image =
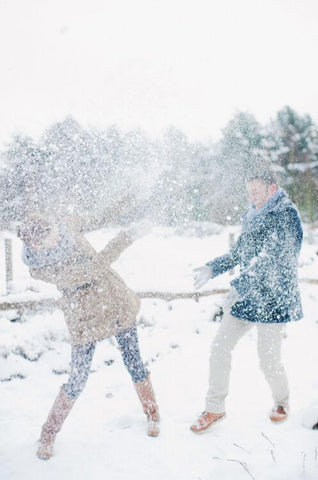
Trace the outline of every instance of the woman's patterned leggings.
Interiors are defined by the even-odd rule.
[[[96,345],[96,342],[92,342],[84,345],[72,345],[71,362],[71,372],[67,383],[63,385],[65,391],[70,398],[77,398],[84,388],[88,378],[91,364]],[[118,334],[115,337],[119,345],[124,363],[133,380],[136,383],[141,382],[147,377],[147,372],[141,358],[139,348],[137,330],[135,326]]]

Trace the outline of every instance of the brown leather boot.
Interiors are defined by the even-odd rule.
[[[204,411],[203,411],[195,422],[191,425],[190,429],[195,433],[201,433],[205,431],[210,427],[214,425],[225,418],[225,412],[219,413],[215,413]]]
[[[143,410],[147,417],[147,434],[150,436],[156,437],[160,434],[159,423],[160,419],[158,406],[156,402],[155,396],[150,379],[149,373],[146,378],[142,382],[134,383],[135,388],[142,405]]]
[[[277,405],[272,408],[272,409],[269,416],[271,421],[277,423],[281,422],[287,419],[288,417],[289,409],[290,408],[279,405]]]
[[[55,438],[57,433],[61,430],[63,424],[72,407],[75,402],[75,399],[70,398],[64,391],[62,386],[59,392],[50,411],[47,419],[42,428],[41,435],[39,442],[39,446],[37,452],[37,457],[43,460],[47,460],[52,457]]]

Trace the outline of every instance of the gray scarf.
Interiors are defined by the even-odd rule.
[[[22,253],[22,259],[26,265],[32,268],[40,268],[53,265],[66,263],[74,254],[75,242],[70,232],[63,227],[59,225],[59,232],[61,237],[57,245],[51,248],[46,248],[37,250],[33,250],[30,246],[24,243]]]

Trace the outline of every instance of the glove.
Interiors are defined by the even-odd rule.
[[[195,289],[199,289],[211,279],[211,268],[206,265],[193,269],[194,275],[194,287]]]
[[[146,220],[142,220],[137,223],[133,223],[131,228],[127,231],[127,235],[133,240],[136,240],[141,237],[146,235],[151,232],[152,227],[152,223],[148,220],[144,219]]]

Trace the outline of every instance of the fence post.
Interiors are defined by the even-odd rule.
[[[12,252],[12,239],[10,238],[5,238],[5,255],[6,275],[6,280],[7,292],[8,290],[8,283],[12,281],[13,279],[13,262],[12,257],[13,259]]]
[[[13,279],[13,266],[12,243],[12,238],[5,238],[5,232],[0,234],[0,295],[7,295],[10,289],[10,283]]]
[[[0,233],[0,295],[7,295],[6,272],[5,244],[4,240],[3,235],[4,234]]]
[[[234,234],[235,233],[231,232],[229,234],[229,248],[231,249],[234,245],[235,241],[234,236]],[[229,271],[229,275],[234,275],[234,269],[232,269]]]

